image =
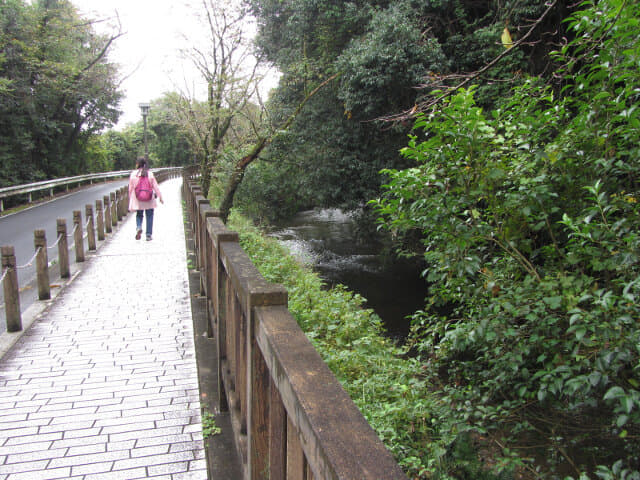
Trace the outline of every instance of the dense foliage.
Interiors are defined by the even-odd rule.
[[[563,66],[555,72],[564,85],[559,94],[538,79],[529,79],[492,110],[485,112],[476,102],[477,89],[461,90],[432,112],[419,116],[404,156],[415,162],[412,168],[388,171],[387,196],[374,202],[384,226],[396,235],[419,237],[428,268],[425,273],[433,285],[429,304],[413,318],[413,348],[438,393],[452,406],[451,415],[471,433],[535,475],[570,475],[583,478],[640,478],[640,310],[638,306],[640,262],[638,191],[640,128],[638,64],[640,59],[640,6],[635,2],[607,0],[587,4],[567,21],[576,39],[562,48],[555,58]]]
[[[95,33],[90,22],[81,19],[72,4],[66,0],[40,0],[32,2],[21,0],[1,0],[0,8],[0,186],[8,185],[102,169],[103,164],[89,165],[84,154],[86,143],[93,133],[114,124],[118,117],[117,105],[120,99],[116,67],[105,56],[114,37],[105,37]]]

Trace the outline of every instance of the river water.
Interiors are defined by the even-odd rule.
[[[420,275],[420,268],[416,262],[396,260],[390,260],[389,255],[382,255],[382,244],[370,235],[363,241],[357,227],[354,214],[337,209],[321,209],[301,212],[271,233],[298,258],[314,268],[328,285],[342,284],[367,299],[367,307],[371,308],[381,317],[389,335],[394,338],[401,339],[405,338],[409,329],[409,322],[405,317],[424,307],[424,299],[427,294],[427,285]]]

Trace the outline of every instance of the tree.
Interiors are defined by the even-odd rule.
[[[236,161],[230,176],[226,183],[225,192],[220,204],[220,217],[226,222],[233,204],[236,192],[244,177],[246,169],[256,160],[257,160],[262,152],[273,140],[277,135],[287,131],[306,103],[318,92],[337,76],[334,75],[323,82],[308,94],[304,98],[297,108],[281,126],[267,135],[257,133],[257,139],[247,154],[243,156],[240,160]]]
[[[29,4],[21,0],[5,0],[0,3],[0,86],[3,94],[0,100],[0,123],[2,174],[1,183],[6,184],[81,172],[87,167],[82,154],[84,144],[91,134],[114,123],[118,117],[117,105],[121,97],[116,67],[108,61],[107,54],[110,47],[120,34],[101,36],[94,33],[91,21],[83,20],[68,0],[42,0]]]
[[[180,96],[175,93],[168,93],[152,102],[148,121],[149,129],[153,136],[150,142],[151,154],[164,166],[180,166],[193,164],[194,150],[184,127],[179,121],[175,114],[175,106]]]
[[[207,85],[207,100],[203,104],[194,100],[195,92],[183,92],[183,101],[175,103],[176,112],[180,117],[194,146],[201,152],[201,179],[203,191],[208,192],[210,186],[211,170],[219,161],[222,149],[229,140],[229,135],[234,119],[242,113],[256,93],[260,77],[261,58],[253,55],[249,29],[249,12],[238,2],[231,0],[220,2],[212,0],[202,0],[199,5],[202,9],[201,15],[206,31],[207,43],[203,45],[194,45],[191,49],[184,52],[198,70]]]
[[[130,127],[120,132],[111,129],[99,135],[106,151],[113,170],[125,170],[133,168],[134,160],[139,154],[140,146],[135,144],[132,130]]]

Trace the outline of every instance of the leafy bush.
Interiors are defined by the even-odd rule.
[[[533,78],[513,91],[500,107],[487,114],[474,103],[474,88],[457,92],[435,111],[419,118],[404,156],[416,162],[414,168],[384,171],[390,177],[386,196],[374,202],[384,227],[400,235],[420,233],[428,280],[433,282],[431,303],[413,318],[413,346],[439,396],[452,405],[452,415],[469,430],[498,446],[510,463],[536,475],[597,475],[602,478],[638,478],[640,469],[640,311],[640,251],[637,179],[640,137],[638,60],[640,56],[639,4],[608,0],[585,6],[567,21],[577,38],[555,56],[564,66],[557,73],[565,82],[560,94]],[[445,307],[451,313],[441,316],[434,307]]]

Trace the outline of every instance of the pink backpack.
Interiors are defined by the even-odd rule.
[[[135,192],[136,198],[140,201],[150,201],[153,195],[153,191],[150,180],[148,176],[141,176],[135,188]]]

